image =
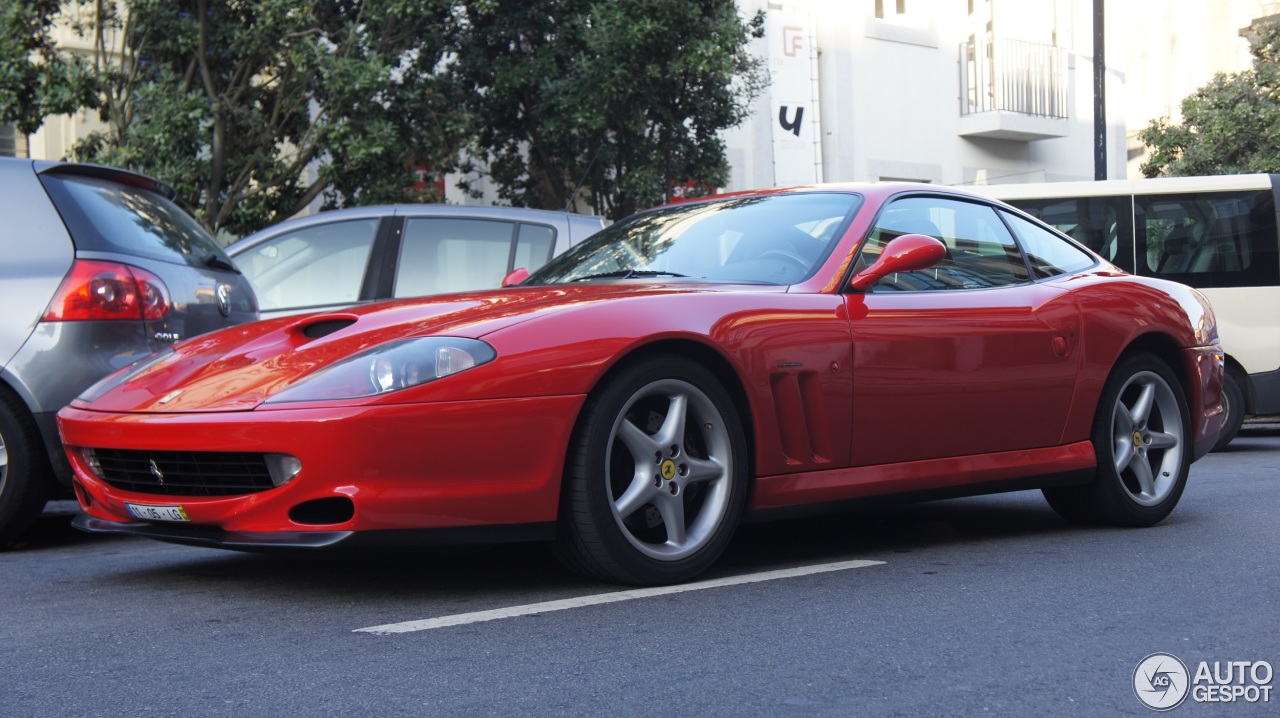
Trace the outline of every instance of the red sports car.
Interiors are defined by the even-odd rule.
[[[958,191],[922,185],[874,184],[811,187],[724,196],[646,211],[605,229],[516,285],[499,290],[400,301],[244,325],[190,340],[98,383],[58,417],[75,476],[83,529],[230,548],[311,547],[418,540],[454,542],[550,539],[569,566],[607,580],[643,584],[688,580],[713,564],[742,519],[824,508],[871,496],[934,497],[1040,487],[1053,509],[1070,520],[1128,526],[1152,525],[1171,513],[1183,490],[1191,463],[1213,446],[1221,425],[1222,356],[1213,313],[1202,295],[1185,286],[1127,275],[1069,239],[1014,209]]]

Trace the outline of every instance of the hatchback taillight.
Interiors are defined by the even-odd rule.
[[[157,276],[138,268],[116,263],[90,260],[77,260],[61,284],[47,310],[43,321],[125,320],[154,320],[162,318],[169,311],[169,294],[164,284]]]

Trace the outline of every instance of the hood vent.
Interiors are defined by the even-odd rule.
[[[311,339],[318,339],[329,335],[339,331],[355,323],[357,319],[350,317],[342,317],[338,318],[332,318],[322,319],[309,324],[301,328],[301,333],[305,336]]]

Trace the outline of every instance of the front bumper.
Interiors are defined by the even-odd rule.
[[[75,476],[76,492],[86,516],[77,523],[86,530],[145,535],[170,541],[237,548],[252,546],[313,548],[351,542],[351,533],[450,528],[549,525],[556,519],[565,451],[584,396],[555,397],[338,408],[275,409],[245,412],[169,414],[110,414],[69,407],[58,414],[59,427]],[[87,464],[80,448],[154,451],[282,453],[298,457],[303,467],[294,480],[266,491],[232,496],[178,496],[121,490],[98,477]],[[291,510],[303,503],[344,496],[355,507],[353,516],[337,523],[301,523],[290,517]],[[142,521],[133,516],[125,505],[181,506],[191,522]]]
[[[81,513],[72,519],[72,527],[89,533],[134,535],[178,544],[239,550],[266,550],[354,548],[420,546],[444,546],[550,540],[555,537],[555,523],[512,524],[455,528],[379,531],[311,531],[263,533],[228,532],[212,527],[140,521],[118,522],[104,520]]]

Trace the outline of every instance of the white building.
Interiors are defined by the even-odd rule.
[[[951,185],[1094,179],[1093,0],[795,0],[785,3],[739,0],[744,15],[767,9],[770,23],[758,51],[768,59],[775,78],[751,120],[727,134],[732,175],[728,190],[799,183],[902,179]],[[1125,58],[1108,48],[1106,138],[1108,178],[1121,178],[1125,172],[1125,78],[1114,62]],[[1124,30],[1111,29],[1107,45],[1123,47]],[[807,89],[802,65],[808,65],[813,81]],[[801,106],[805,111],[801,127],[794,122]]]
[[[799,183],[904,179],[952,185],[1090,179],[1094,178],[1093,0],[738,0],[744,17],[764,9],[769,15],[768,35],[755,43],[755,51],[768,61],[775,80],[758,100],[752,118],[725,134],[732,174],[725,191]],[[1257,18],[1279,11],[1280,1],[1255,0],[1106,0],[1107,177],[1136,177],[1145,151],[1133,136],[1155,117],[1176,114],[1179,101],[1218,72],[1248,68],[1247,42],[1239,32]],[[0,126],[0,153],[57,160],[98,123],[94,112],[51,119],[29,141]],[[449,180],[449,201],[467,204],[492,204],[493,192],[478,200],[463,197]],[[65,46],[80,46],[83,42],[64,28],[58,40]]]

